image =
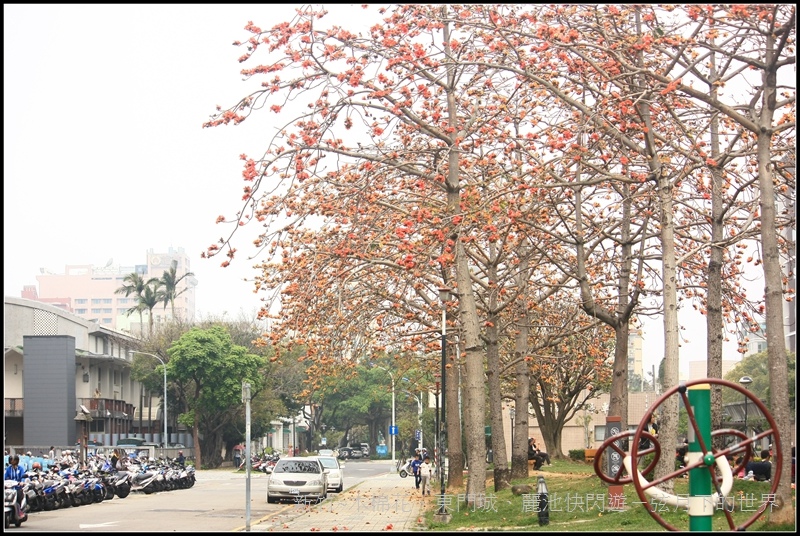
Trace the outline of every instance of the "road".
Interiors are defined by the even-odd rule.
[[[190,489],[168,491],[151,494],[132,493],[124,499],[115,498],[101,503],[46,512],[33,512],[20,528],[10,527],[9,532],[220,532],[242,529],[246,526],[246,496],[247,480],[244,472],[235,472],[229,469],[198,471],[196,484]],[[267,504],[265,495],[266,487],[266,474],[252,472],[250,486],[250,523],[252,527],[264,516],[288,518],[302,513],[302,508],[291,504]],[[347,460],[345,468],[345,490],[373,476],[390,471],[391,461]]]

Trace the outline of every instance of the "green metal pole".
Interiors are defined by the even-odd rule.
[[[702,458],[706,467],[700,466],[689,471],[689,499],[688,503],[689,525],[690,531],[702,531],[707,532],[712,530],[712,518],[715,506],[712,499],[713,488],[711,478],[711,472],[708,467],[715,464],[715,458],[711,452],[703,456],[700,442],[694,435],[694,429],[690,427],[690,440],[687,457],[690,464]],[[711,407],[710,384],[699,384],[689,388],[688,396],[689,402],[692,407],[698,430],[706,447],[711,450]]]

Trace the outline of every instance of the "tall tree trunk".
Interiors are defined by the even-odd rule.
[[[485,497],[486,484],[485,440],[484,433],[486,392],[485,385],[484,354],[481,341],[477,306],[472,285],[472,276],[468,256],[460,239],[457,228],[446,234],[449,247],[454,250],[454,263],[459,314],[465,346],[464,409],[465,432],[469,473],[466,492],[471,501]],[[446,217],[454,217],[460,213],[460,159],[459,140],[463,133],[460,129],[455,92],[457,82],[455,64],[450,48],[451,28],[446,23],[443,28],[443,44],[448,64],[447,69],[447,121],[451,130],[445,184],[447,199]],[[442,13],[446,16],[448,7],[441,6]]]
[[[621,254],[620,275],[617,284],[617,306],[614,312],[598,304],[593,295],[586,265],[586,254],[583,241],[582,190],[576,187],[575,191],[576,243],[577,273],[580,283],[581,308],[587,314],[603,322],[615,331],[615,343],[609,409],[607,415],[621,417],[621,430],[627,430],[628,398],[628,359],[629,323],[638,300],[638,290],[634,290],[632,298],[630,294],[630,284],[633,262],[630,225],[632,220],[631,211],[632,202],[630,195],[624,194],[621,230]]]
[[[199,422],[196,412],[192,428],[192,432],[194,445],[195,461],[195,469],[202,469],[202,462],[201,447],[199,437]]]
[[[706,374],[708,378],[722,378],[723,323],[722,306],[722,268],[724,249],[722,244],[724,237],[724,214],[722,197],[723,179],[721,167],[713,167],[711,171],[711,243],[707,277],[707,370]],[[722,388],[717,385],[711,389],[711,421],[713,430],[723,429]],[[720,148],[718,115],[713,113],[710,125],[710,147],[712,158],[715,162],[720,162]],[[709,94],[712,99],[717,99],[717,78],[715,66],[715,54],[712,50],[709,59],[710,72],[709,77]],[[721,436],[713,446],[717,449],[724,448]]]
[[[471,288],[471,276],[465,253],[461,244],[457,242],[456,249],[457,276],[459,299],[459,311],[462,319],[465,342],[465,379],[464,383],[465,431],[469,472],[467,487],[467,496],[472,498],[485,497],[486,484],[485,438],[484,433],[486,392],[485,388],[484,355],[479,334],[477,308]]]
[[[528,403],[530,396],[530,373],[528,357],[528,338],[530,334],[530,316],[528,311],[527,294],[527,285],[529,273],[529,261],[525,250],[521,255],[521,259],[517,280],[520,291],[520,298],[516,300],[516,333],[514,347],[514,357],[516,361],[514,368],[516,383],[514,398],[515,417],[512,429],[512,450],[511,479],[520,479],[528,477],[527,449],[529,430],[529,422]]]
[[[757,143],[760,197],[761,229],[761,243],[765,286],[766,330],[770,393],[769,407],[778,429],[784,436],[781,441],[780,452],[783,461],[780,474],[772,477],[780,479],[776,493],[776,504],[779,508],[771,512],[770,521],[776,523],[794,523],[793,494],[791,488],[791,437],[787,431],[792,430],[788,390],[788,369],[783,319],[783,295],[781,267],[776,224],[776,199],[771,160],[772,113],[775,109],[776,89],[775,71],[769,69],[764,75],[764,92],[762,100],[761,131]],[[774,65],[770,60],[769,64],[774,70]]]
[[[767,349],[770,387],[770,410],[780,432],[791,430],[791,417],[789,409],[788,382],[788,369],[783,319],[783,297],[782,278],[777,225],[775,187],[771,159],[771,141],[773,133],[773,119],[777,104],[777,75],[779,52],[791,40],[788,35],[797,22],[794,15],[791,21],[777,31],[764,36],[766,40],[765,53],[765,67],[762,73],[762,95],[757,144],[758,178],[760,192],[761,240],[765,286],[766,328]],[[783,462],[780,474],[772,477],[780,479],[776,494],[778,509],[771,512],[769,521],[777,523],[794,523],[793,494],[791,488],[791,438],[786,432],[781,442],[780,452]]]
[[[459,357],[461,353],[460,348],[462,344],[459,336],[457,343],[450,345],[450,350],[445,371],[447,388],[445,393],[446,401],[446,442],[448,465],[448,485],[457,488],[463,487],[464,454],[462,447],[462,423],[459,392],[461,392],[460,381],[460,372],[463,366]]]
[[[657,184],[660,221],[660,240],[662,251],[662,267],[664,318],[664,371],[663,384],[667,389],[679,384],[679,345],[676,254],[675,243],[673,185],[668,168],[661,162],[658,144],[654,135],[655,131],[649,106],[649,92],[644,84],[635,79],[636,92],[646,97],[638,101],[637,109],[645,127],[643,134],[646,152],[649,156],[649,167],[652,179]],[[679,396],[673,396],[663,401],[660,410],[659,442],[668,452],[677,441]],[[655,480],[661,478],[674,470],[674,456],[664,455],[659,460],[655,469]],[[672,493],[674,486],[674,480],[670,479],[658,486],[664,492]],[[638,7],[635,12],[635,18],[638,35],[642,35],[641,16]],[[638,66],[645,68],[643,52],[639,50],[636,61]]]
[[[486,372],[488,391],[492,395],[488,397],[490,422],[492,432],[491,443],[493,452],[494,478],[494,490],[499,491],[510,487],[510,470],[507,462],[508,458],[507,454],[504,429],[502,388],[500,378],[501,368],[498,343],[500,319],[496,316],[497,298],[497,278],[496,267],[493,263],[488,270],[489,285],[488,310],[485,333],[486,339],[486,355],[487,363]]]
[[[679,381],[679,347],[676,263],[674,240],[673,189],[670,177],[659,174],[658,182],[661,207],[660,215],[661,229],[663,294],[664,308],[664,324],[665,342],[664,375],[662,384],[666,388],[677,386]],[[660,426],[658,440],[668,454],[669,446],[677,444],[678,414],[679,396],[668,397],[662,404],[658,418]],[[655,479],[659,479],[674,470],[674,456],[664,455],[658,461],[655,471]],[[672,493],[674,486],[674,480],[668,480],[658,487],[667,493]]]

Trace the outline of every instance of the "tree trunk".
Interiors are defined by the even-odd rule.
[[[665,345],[664,372],[663,385],[668,388],[679,384],[679,345],[675,247],[674,246],[673,191],[671,180],[665,176],[658,178],[661,207],[661,240],[663,260],[663,286]],[[658,440],[667,454],[677,442],[679,396],[671,396],[662,403],[658,419],[660,427]],[[656,480],[674,471],[674,456],[664,455],[658,461],[655,471]],[[672,493],[674,488],[674,480],[668,480],[658,487],[665,492]]]
[[[508,457],[505,439],[503,412],[503,399],[500,395],[501,391],[500,378],[500,362],[496,341],[487,346],[487,378],[488,392],[493,394],[489,397],[490,411],[490,420],[492,433],[491,442],[493,453],[493,462],[494,490],[499,491],[510,487],[510,469],[508,465]],[[492,327],[486,330],[491,331]]]
[[[655,131],[649,105],[643,98],[636,106],[645,127],[643,135],[646,154],[649,155],[649,167],[652,179],[657,185],[659,208],[660,242],[662,250],[662,273],[664,316],[664,370],[663,385],[669,388],[679,384],[679,346],[676,255],[675,250],[674,205],[674,189],[671,176],[667,168],[661,160],[660,147],[655,138]],[[657,480],[674,471],[674,456],[668,455],[677,443],[679,397],[673,396],[664,400],[660,408],[658,441],[666,451],[667,455],[660,456],[655,469],[655,479]],[[648,93],[646,85],[637,77],[634,81],[634,91],[643,95]],[[662,483],[658,488],[668,493],[672,493],[674,488],[674,480],[670,479]],[[636,9],[635,14],[637,34],[642,35],[640,10]],[[639,50],[636,59],[637,65],[643,67],[645,63],[643,51]]]
[[[711,184],[712,188],[711,199],[711,241],[710,254],[707,272],[707,370],[706,374],[708,378],[722,378],[723,325],[722,304],[722,274],[724,247],[721,246],[724,238],[723,181],[722,170],[716,167],[711,169]],[[711,388],[711,422],[713,430],[723,429],[722,388],[717,384]],[[710,126],[710,146],[712,158],[716,163],[720,161],[719,121],[718,116],[714,113]],[[712,50],[709,60],[711,85],[709,87],[709,93],[712,99],[717,99],[717,79],[715,67],[715,54]],[[715,449],[724,449],[723,438],[719,437],[713,445]]]
[[[530,374],[528,356],[528,338],[530,334],[530,317],[526,301],[518,298],[516,306],[516,329],[514,358],[517,362],[514,366],[516,385],[514,396],[515,419],[512,428],[512,446],[511,479],[520,479],[529,477],[527,454],[529,427],[528,403],[530,396]],[[526,251],[521,251],[521,261],[517,282],[521,296],[527,296],[527,285],[530,269]]]
[[[486,485],[485,437],[484,433],[486,392],[485,391],[484,355],[479,334],[477,309],[471,286],[471,276],[463,245],[457,242],[457,287],[459,299],[459,311],[462,319],[465,342],[465,379],[464,383],[465,431],[469,472],[467,487],[467,496],[473,498],[485,497]]]
[[[195,469],[202,469],[202,462],[201,447],[199,437],[199,424],[196,412],[195,416],[192,429],[193,439],[194,444],[195,462]]]
[[[462,446],[462,422],[460,409],[460,371],[462,367],[459,356],[461,343],[460,338],[457,343],[450,345],[451,352],[449,354],[445,371],[447,388],[445,393],[446,401],[446,448],[448,463],[448,485],[458,489],[463,486],[464,456]]]
[[[510,487],[510,470],[507,462],[508,458],[505,439],[503,411],[503,401],[500,377],[501,367],[498,346],[499,330],[498,326],[500,321],[496,314],[497,306],[496,266],[490,265],[488,272],[490,294],[488,298],[488,312],[485,332],[486,340],[486,353],[487,363],[486,372],[488,392],[492,394],[488,397],[490,422],[492,432],[491,439],[493,454],[493,469],[494,490],[499,491]]]
[[[527,478],[529,474],[527,451],[529,424],[528,402],[530,395],[530,379],[527,358],[527,344],[526,342],[516,346],[515,357],[518,361],[515,366],[516,387],[514,395],[514,401],[515,417],[512,432],[511,480]],[[529,330],[525,329],[524,336],[527,340],[527,334]],[[524,335],[520,334],[518,339]]]
[[[485,497],[486,485],[485,441],[484,434],[485,412],[485,385],[484,362],[477,307],[472,284],[472,275],[468,258],[456,229],[446,233],[447,246],[454,249],[454,263],[459,315],[465,345],[464,418],[469,474],[467,489],[468,502]],[[448,112],[447,119],[450,130],[450,148],[447,155],[447,174],[445,180],[447,203],[445,217],[455,217],[461,212],[460,201],[460,151],[458,147],[461,126],[455,94],[457,81],[454,62],[447,66],[446,95]],[[450,57],[451,26],[444,24],[443,29],[443,44],[447,56]],[[444,16],[447,12],[447,5],[441,7]]]
[[[776,504],[778,508],[770,513],[770,523],[794,523],[793,494],[791,488],[791,437],[787,432],[792,429],[788,391],[788,369],[783,319],[783,298],[782,277],[776,223],[776,198],[770,159],[770,136],[771,114],[763,113],[761,123],[764,134],[760,135],[757,143],[759,175],[761,226],[761,239],[765,285],[766,331],[770,394],[769,407],[779,431],[785,434],[781,441],[780,452],[783,461],[780,474],[772,477],[780,479],[776,493]],[[765,75],[764,109],[771,105],[774,110],[776,89],[773,71]]]

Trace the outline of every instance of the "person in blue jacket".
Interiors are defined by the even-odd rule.
[[[20,485],[26,477],[26,472],[24,467],[20,465],[20,456],[16,454],[11,457],[10,464],[5,470],[4,475],[4,480],[14,480],[18,482],[17,489],[17,505],[22,505],[22,486]]]
[[[416,489],[420,488],[421,479],[422,477],[420,469],[422,462],[421,455],[417,453],[410,466],[415,479],[415,485]]]

